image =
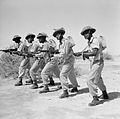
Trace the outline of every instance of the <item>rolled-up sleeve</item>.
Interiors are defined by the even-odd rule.
[[[21,43],[18,49],[18,51],[24,52],[25,48],[25,47],[24,43]]]
[[[38,57],[44,57],[49,53],[45,52],[42,52],[36,55]],[[42,50],[49,50],[49,46],[50,47],[48,43],[45,43],[43,46]]]
[[[95,48],[99,49],[99,42],[97,38],[95,38],[92,43],[91,46],[93,49]]]
[[[69,55],[71,50],[71,46],[70,42],[69,42],[66,40],[63,45],[65,45],[58,51],[61,53],[54,55],[57,57],[61,57],[66,59]]]

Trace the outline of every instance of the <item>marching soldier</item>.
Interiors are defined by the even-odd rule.
[[[102,51],[106,48],[105,47],[101,45],[99,38],[93,36],[93,33],[97,30],[89,26],[87,26],[83,28],[81,34],[82,36],[83,34],[84,38],[88,40],[88,47],[87,51],[89,52],[83,52],[83,56],[84,58],[88,58],[88,56],[91,62],[91,68],[89,73],[89,77],[88,78],[87,83],[89,90],[90,94],[92,95],[93,99],[91,103],[89,103],[89,106],[94,106],[98,104],[99,103],[99,99],[97,95],[97,86],[102,92],[102,96],[99,98],[103,99],[107,99],[109,98],[107,93],[106,91],[106,87],[103,82],[103,80],[101,76],[101,72],[102,72],[104,66],[103,53]]]
[[[21,39],[20,41],[21,37],[19,35],[15,35],[12,40],[16,43],[15,44],[14,48],[17,52],[17,50],[20,46],[22,43]]]
[[[15,85],[15,86],[19,86],[23,85],[22,81],[23,77],[24,76],[27,69],[28,69],[28,74],[30,82],[29,80],[29,82],[33,83],[30,76],[29,72],[30,66],[30,58],[25,56],[24,56],[22,61],[19,67],[19,74],[17,82]],[[27,40],[28,44],[24,43],[23,43],[19,46],[18,51],[25,53],[29,53],[31,48],[33,45],[33,43],[35,36],[34,34],[29,34],[24,38]]]
[[[46,52],[43,53],[42,51],[42,53],[38,54],[35,55],[36,59],[35,57],[35,61],[32,66],[30,70],[30,75],[32,79],[33,83],[34,84],[30,87],[33,89],[39,88],[38,87],[36,76],[36,73],[40,67],[40,69],[43,69],[45,65],[47,62],[48,57],[48,53]],[[39,42],[43,44],[43,45],[41,49],[42,50],[49,50],[49,44],[46,39],[47,36],[48,38],[47,34],[43,33],[39,33],[37,37],[38,40],[39,38]],[[54,81],[51,76],[49,76],[50,80],[49,86],[50,85],[54,85]],[[39,52],[39,47],[38,50]]]
[[[39,91],[39,93],[44,93],[49,92],[49,83],[48,79],[52,72],[52,75],[54,73],[59,79],[60,71],[58,67],[57,62],[58,60],[57,59],[53,57],[53,54],[47,53],[40,53],[39,55],[40,57],[44,57],[47,63],[46,64],[43,69],[41,73],[41,77],[43,82],[43,86],[44,86],[42,90]],[[41,33],[39,37],[38,36],[39,41],[44,43],[43,46],[42,50],[43,49],[44,50],[48,50],[48,51],[52,48],[54,51],[54,46],[49,43],[51,42],[48,42],[45,40],[41,38]],[[53,41],[52,39],[51,41]],[[43,34],[42,35],[43,37]]]
[[[55,29],[55,33],[54,31],[53,35],[58,41],[59,39],[59,51],[60,53],[55,55],[55,57],[62,58],[63,58],[64,62],[63,60],[62,68],[60,74],[60,79],[63,91],[62,96],[61,94],[60,98],[64,98],[69,96],[68,91],[69,87],[67,78],[69,78],[70,82],[72,83],[73,87],[71,91],[72,92],[78,92],[78,88],[77,90],[78,85],[74,71],[74,61],[73,50],[72,48],[75,44],[71,42],[70,42],[68,38],[64,38],[63,36],[65,33],[65,29],[63,28],[59,28],[61,29]]]

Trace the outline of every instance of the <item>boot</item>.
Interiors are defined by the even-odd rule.
[[[71,93],[78,92],[78,91],[77,87],[73,87],[70,91]]]
[[[98,98],[101,99],[109,99],[109,97],[106,91],[107,90],[103,91],[102,90],[102,95]]]
[[[26,81],[26,84],[33,84],[33,83],[32,79],[30,79]]]
[[[37,89],[38,87],[37,81],[33,81],[33,83],[31,87],[31,89]]]
[[[48,85],[44,85],[43,89],[38,92],[41,93],[45,93],[49,92],[49,90]]]
[[[64,90],[62,94],[61,94],[59,98],[64,98],[69,96],[68,91],[66,90]]]
[[[23,80],[19,78],[16,84],[15,85],[15,86],[19,86],[23,85],[22,81]]]
[[[93,98],[92,102],[87,105],[91,106],[96,106],[99,102],[98,96],[93,96]]]
[[[49,77],[50,81],[51,82],[47,85],[51,86],[55,86],[55,85],[54,81],[52,77]]]

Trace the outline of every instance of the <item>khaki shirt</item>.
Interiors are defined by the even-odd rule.
[[[97,56],[90,57],[90,60],[93,62],[98,61],[102,58],[103,60],[103,51],[102,53],[103,50],[101,46],[100,48],[100,43],[98,38],[96,37],[92,37],[90,41],[89,43],[88,41],[88,46],[87,50],[90,52],[93,51],[94,48],[97,48],[98,50],[97,54],[95,55]]]
[[[69,61],[69,60],[73,55],[73,49],[72,48],[73,46],[71,42],[69,42],[69,40],[64,38],[63,40],[62,38],[62,44],[59,45],[59,51],[60,53],[54,56],[59,57],[64,59],[64,61]]]
[[[30,49],[30,53],[31,52],[35,53],[38,52],[41,48],[40,44],[34,43],[33,44]]]
[[[14,49],[17,49],[18,50],[20,46],[23,42],[22,41],[18,44],[19,43],[14,43],[12,47],[10,48]]]
[[[47,52],[42,52],[36,55],[38,58],[42,58],[41,57],[45,59],[45,61],[49,59],[49,53]],[[45,42],[42,46],[41,50],[49,50],[50,46],[49,42]]]
[[[22,42],[24,43],[21,43],[18,49],[18,51],[25,53],[28,53],[33,52],[33,53],[37,52],[37,51],[39,47],[40,46],[32,43],[28,43],[28,45],[26,42]],[[30,57],[28,57],[24,56],[25,59],[30,59]]]
[[[28,53],[28,45],[27,47],[26,43],[22,42],[24,43],[21,43],[18,49],[18,51],[26,53]]]

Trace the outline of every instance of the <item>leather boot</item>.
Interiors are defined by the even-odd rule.
[[[31,89],[37,89],[38,87],[37,81],[33,81],[33,83],[31,87]]]
[[[109,99],[109,97],[106,91],[107,90],[103,91],[102,90],[102,95],[98,98],[101,99]]]
[[[64,98],[69,96],[68,91],[69,90],[63,90],[63,92],[60,96],[59,98]]]
[[[18,78],[18,80],[16,84],[15,85],[15,86],[19,86],[23,85],[22,80],[22,78]]]
[[[49,92],[49,90],[48,85],[44,85],[43,89],[38,92],[41,93],[45,93]]]
[[[93,98],[92,102],[87,105],[91,106],[95,106],[100,103],[99,102],[98,96],[93,96]]]
[[[55,86],[55,85],[54,81],[52,77],[49,77],[50,81],[51,82],[47,85],[51,86]]]

